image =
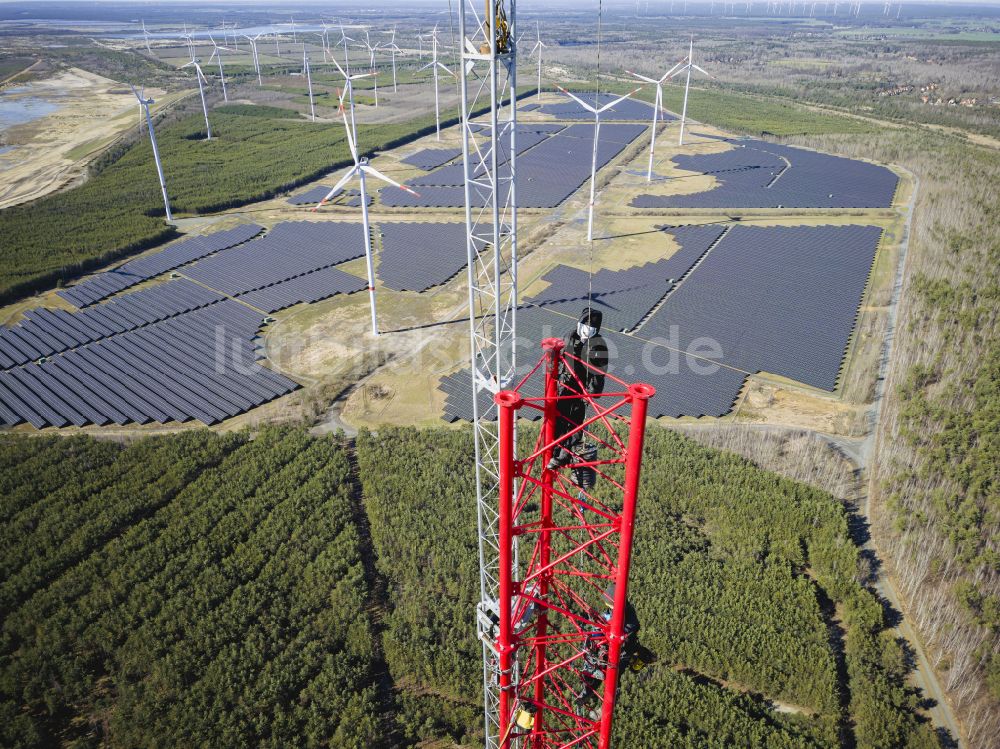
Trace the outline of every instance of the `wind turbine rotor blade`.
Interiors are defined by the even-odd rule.
[[[341,191],[351,178],[355,176],[359,167],[355,165],[348,170],[329,192],[311,211],[315,212]]]
[[[717,78],[703,69],[697,65],[692,65],[692,68],[700,72],[710,78],[715,79]]]
[[[419,197],[419,193],[408,187],[399,183],[380,172],[373,167],[367,164],[363,164],[358,167],[367,174],[405,191],[415,196]]]
[[[457,75],[446,66],[442,63],[438,62],[437,65],[443,70],[453,77],[457,79]]]
[[[624,71],[630,75],[641,80],[651,83],[657,83],[656,80],[634,72],[629,70]]]
[[[617,104],[632,96],[640,91],[643,87],[638,87],[632,91],[606,104],[596,111],[597,114],[601,113],[611,108]]]
[[[588,104],[578,97],[560,86],[555,86],[564,94],[568,96],[574,100],[587,110],[593,113],[597,114],[597,109],[594,107]]]

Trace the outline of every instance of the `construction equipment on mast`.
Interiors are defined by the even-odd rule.
[[[561,339],[546,339],[542,359],[522,378],[516,366],[517,224],[516,0],[461,0],[459,7],[461,120],[468,264],[469,328],[481,592],[475,618],[483,655],[484,741],[486,749],[609,749],[619,672],[651,660],[636,640],[637,618],[626,597],[647,400],[655,393],[648,385],[629,385],[602,370],[600,375],[617,384],[600,392],[584,385],[579,376],[596,365],[565,350]],[[523,457],[515,439],[515,420],[520,409],[540,411],[543,425],[533,448]],[[557,426],[566,413],[585,414],[577,424]],[[566,409],[559,402],[578,399],[580,408]]]

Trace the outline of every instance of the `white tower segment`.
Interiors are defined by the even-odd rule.
[[[499,591],[499,440],[497,410],[492,395],[511,384],[515,371],[515,312],[517,303],[516,120],[516,0],[460,0],[459,5],[461,119],[467,237],[471,361],[480,567],[480,615],[495,609]],[[498,660],[487,637],[482,637],[485,739],[486,749],[498,749],[503,739],[498,734],[499,691],[497,683]],[[472,113],[487,107],[487,115],[473,120]]]

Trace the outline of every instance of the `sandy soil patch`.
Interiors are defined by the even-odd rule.
[[[32,200],[84,178],[86,167],[92,159],[129,128],[136,127],[138,122],[138,105],[127,85],[75,68],[70,68],[48,78],[33,81],[24,93],[6,94],[5,99],[21,96],[42,98],[58,105],[59,109],[41,118],[3,131],[3,142],[15,148],[0,156],[0,209]],[[163,91],[150,89],[146,93],[157,100],[156,109],[177,97],[162,99]]]

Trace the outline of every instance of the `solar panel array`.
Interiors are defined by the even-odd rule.
[[[323,200],[330,191],[332,186],[318,185],[310,189],[292,196],[288,198],[287,202],[292,205],[310,205],[317,204]],[[360,191],[352,188],[347,190],[347,199],[342,201],[342,205],[353,207],[360,207]],[[367,202],[369,206],[373,203],[373,198],[371,194],[367,194]],[[332,197],[335,199],[339,197],[343,194],[343,189]]]
[[[340,294],[349,294],[365,289],[368,283],[359,277],[346,273],[336,268],[330,267],[311,272],[267,287],[240,295],[237,299],[265,312],[272,313],[296,304],[316,302]]]
[[[268,286],[364,255],[364,241],[362,225],[358,223],[336,222],[303,222],[286,222],[276,225],[265,237],[200,261],[184,269],[185,275],[231,296]]]
[[[834,390],[882,232],[878,226],[758,227],[738,226],[731,229],[690,276],[666,300],[643,327],[643,337],[670,335],[672,325],[679,335],[678,344],[683,350],[695,338],[706,336],[718,342],[726,364],[748,372],[766,371],[827,390]]]
[[[263,227],[253,224],[245,224],[231,229],[204,235],[190,237],[169,245],[159,252],[130,261],[111,271],[98,274],[80,283],[57,292],[59,296],[80,308],[93,304],[141,282],[213,253],[233,247],[249,240],[263,231]]]
[[[420,169],[429,170],[439,167],[460,156],[463,151],[459,148],[434,148],[420,150],[409,156],[401,159],[402,162]]]
[[[639,195],[632,199],[631,206],[643,208],[688,207],[707,208],[878,208],[891,206],[899,179],[890,169],[865,162],[757,140],[730,140],[735,147],[723,153],[673,156],[672,160],[680,169],[714,176],[719,183],[716,188],[700,193],[667,196]]]
[[[379,256],[378,277],[386,287],[400,291],[424,291],[429,288],[444,283],[456,275],[467,263],[466,228],[464,223],[380,223],[382,250]]]
[[[69,351],[41,364],[31,364],[0,372],[0,423],[11,426],[27,421],[36,428],[93,425],[201,420],[209,425],[248,410],[296,389],[298,384],[256,363],[253,340],[262,321],[260,314],[233,300],[223,300],[199,310],[115,335]]]
[[[589,125],[572,125],[550,135],[518,155],[518,205],[527,208],[549,208],[558,206],[589,179],[593,144],[593,127]],[[382,190],[382,202],[387,206],[423,207],[461,207],[466,204],[461,165],[451,165],[414,180],[419,197],[397,190]],[[602,126],[598,146],[597,167],[602,168],[625,149],[627,145],[647,129],[642,125],[611,123]],[[474,187],[471,192],[472,204],[479,206],[485,204],[485,195]]]
[[[628,331],[637,326],[673,286],[673,282],[682,277],[723,233],[724,227],[714,224],[663,229],[674,236],[681,247],[669,258],[617,271],[598,269],[594,273],[564,265],[556,266],[541,279],[550,284],[543,292],[526,300],[528,304],[545,308],[573,317],[578,315],[583,307],[589,305],[603,312],[603,323],[605,330]]]
[[[721,416],[732,410],[748,373],[766,371],[829,390],[834,388],[882,231],[877,226],[774,227],[734,227],[722,235],[719,226],[665,228],[677,238],[683,248],[662,264],[678,259],[669,272],[683,279],[634,336],[603,328],[611,356],[609,372],[629,381],[645,381],[658,389],[648,408],[651,416]],[[562,308],[546,305],[518,309],[519,361],[531,366],[538,359],[538,342],[546,337],[570,333],[586,297]],[[468,369],[443,378],[440,387],[446,395],[445,420],[472,419],[471,385]],[[698,337],[717,340],[723,355],[719,360],[699,356]],[[595,275],[595,286],[606,290],[630,276],[629,270],[612,275]],[[580,284],[578,275],[567,283]]]
[[[610,331],[601,331],[608,344],[610,357],[608,372],[628,382],[645,382],[656,387],[656,395],[650,400],[648,412],[651,417],[708,416],[721,416],[731,411],[742,387],[745,377],[743,373],[724,367],[699,369],[699,361],[673,351],[663,344],[649,343],[632,336]],[[546,309],[528,308],[519,311],[517,319],[518,329],[517,360],[525,367],[522,376],[528,372],[541,355],[539,341],[548,336],[565,336],[575,327],[575,320]],[[473,419],[470,370],[466,369],[442,378],[440,388],[445,394],[444,420],[451,421]],[[541,395],[540,381],[534,377],[525,390],[525,395]],[[480,394],[480,407],[487,405],[488,394]],[[525,408],[523,416],[528,417],[534,415]],[[606,390],[614,386],[609,381]]]
[[[601,114],[602,121],[625,120],[650,120],[653,113],[652,105],[633,99],[627,99]],[[538,112],[563,120],[593,120],[593,113],[585,109],[572,99],[568,99],[555,103],[544,104],[536,108]],[[577,94],[579,98],[591,105],[601,106],[617,98],[617,95],[603,94],[597,96]],[[661,119],[666,120],[673,120],[677,118],[665,112],[661,112]]]
[[[77,313],[39,308],[27,311],[23,320],[14,326],[0,329],[0,367],[6,368],[36,360],[97,340],[208,305],[223,299],[221,295],[183,278],[119,296],[110,301],[89,307]]]

